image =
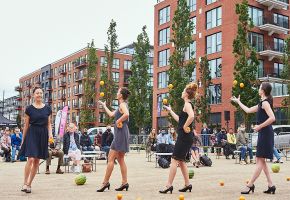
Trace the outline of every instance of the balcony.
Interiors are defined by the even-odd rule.
[[[66,100],[66,95],[61,95],[57,98],[60,100]]]
[[[75,68],[79,68],[87,66],[87,63],[85,59],[80,60],[79,58],[78,60],[74,61],[73,64]]]
[[[66,82],[65,81],[61,81],[60,85],[58,86],[62,87],[66,87]]]
[[[270,36],[275,33],[278,34],[288,34],[289,28],[289,24],[287,20],[283,20],[278,18],[264,18],[262,17],[258,19],[258,25],[259,29],[266,31],[267,31],[269,36]]]
[[[52,91],[53,90],[51,86],[49,86],[45,88],[47,91]]]
[[[48,98],[48,102],[47,100],[48,103],[52,103],[52,98]]]
[[[74,104],[73,103],[73,108],[76,110],[80,110],[80,107],[78,103]]]
[[[75,78],[75,81],[78,82],[82,81],[84,79],[84,75],[82,74],[77,74]]]
[[[265,6],[267,6],[269,11],[271,11],[273,9],[282,9],[287,10],[289,5],[289,0],[255,0],[259,3]]]
[[[38,78],[35,83],[37,84],[41,84],[41,80]]]
[[[270,44],[268,44],[263,47],[265,48],[259,48],[258,53],[260,56],[264,56],[268,57],[268,60],[271,61],[275,58],[281,59],[282,57],[283,59],[284,51],[284,47],[277,47],[277,45],[276,44],[272,45]]]
[[[59,74],[64,75],[68,74],[67,73],[64,69],[60,69],[62,70],[59,70]]]
[[[14,109],[17,110],[19,110],[17,111],[22,110],[21,106],[18,106]]]
[[[22,87],[20,86],[16,86],[15,89],[15,91],[21,92],[22,91]]]
[[[22,101],[22,98],[19,96],[17,96],[16,101]]]
[[[26,87],[31,88],[32,86],[30,82],[28,82],[27,84],[26,82]]]
[[[31,98],[31,94],[27,94],[26,96],[27,98]]]
[[[52,80],[53,79],[53,75],[51,73],[48,77],[49,80]]]
[[[83,91],[81,90],[76,90],[74,93],[75,96],[79,96],[83,95]]]

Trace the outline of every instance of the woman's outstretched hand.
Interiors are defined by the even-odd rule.
[[[106,101],[103,102],[99,100],[98,102],[101,106],[105,106],[106,105]]]
[[[238,98],[234,96],[231,97],[231,101],[235,102],[236,103],[240,102],[240,96],[239,94]]]
[[[167,106],[163,105],[163,109],[164,107],[167,111],[171,111],[172,110],[170,105]]]

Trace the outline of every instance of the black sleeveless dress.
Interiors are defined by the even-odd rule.
[[[48,123],[48,119],[52,112],[50,107],[46,105],[42,108],[36,108],[32,105],[31,105],[26,108],[25,112],[29,117],[30,118],[29,123],[30,124],[28,129],[20,151],[21,156],[37,158],[42,159],[47,159],[48,157],[48,126],[47,128]]]
[[[257,149],[256,156],[262,158],[273,159],[273,155],[274,139],[274,134],[273,130],[272,125],[268,125],[260,130],[258,134]],[[261,124],[266,121],[269,117],[266,112],[262,107],[262,105],[263,101],[268,101],[267,99],[265,100],[261,101],[258,106],[258,110],[257,114],[258,124]]]
[[[188,117],[188,114],[182,110],[179,115],[179,119],[177,131],[178,135],[177,140],[175,145],[174,150],[172,157],[173,159],[181,161],[185,161],[186,160],[186,156],[188,153],[192,145],[193,141],[193,132],[187,133],[183,130],[183,127]],[[192,131],[192,127],[190,127],[191,129]]]

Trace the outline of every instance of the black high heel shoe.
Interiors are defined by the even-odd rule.
[[[169,186],[171,187],[164,189],[166,190],[160,190],[159,193],[166,194],[168,193],[166,192],[170,192],[172,195],[173,187],[174,186]]]
[[[110,183],[108,182],[100,189],[96,191],[99,192],[104,192],[104,191],[107,187],[109,191],[110,187]]]
[[[184,188],[179,190],[179,192],[187,192],[188,189],[190,193],[192,189],[192,185],[190,183],[189,185],[184,187]]]
[[[240,193],[242,194],[249,194],[252,190],[252,193],[254,193],[255,187],[254,183],[253,186],[249,187],[250,186],[247,186],[248,190],[245,190]]]
[[[115,189],[115,191],[123,191],[125,188],[127,192],[128,191],[129,185],[128,183],[121,185],[120,187]]]
[[[264,191],[264,193],[269,194],[275,194],[276,188],[275,186],[271,186],[273,187],[268,187],[268,190]]]

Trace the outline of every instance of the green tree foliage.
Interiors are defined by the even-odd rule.
[[[129,79],[129,89],[131,93],[129,100],[130,114],[131,118],[134,118],[135,125],[138,127],[138,132],[140,135],[141,128],[145,128],[146,125],[151,122],[149,96],[152,92],[152,88],[148,86],[149,81],[150,79],[148,71],[149,70],[148,57],[150,50],[150,44],[147,32],[146,31],[146,25],[142,29],[142,33],[139,34],[137,38],[137,42],[134,42],[134,47],[135,53],[133,57],[131,69],[132,73],[131,77]]]
[[[170,68],[168,72],[169,78],[169,83],[173,85],[173,87],[169,92],[169,103],[174,111],[178,112],[181,111],[184,104],[183,100],[181,98],[181,94],[185,87],[191,80],[192,76],[195,66],[195,60],[196,59],[192,58],[185,62],[185,53],[187,49],[193,41],[192,36],[192,31],[194,27],[193,23],[190,19],[190,11],[186,0],[179,0],[178,3],[177,9],[176,9],[172,23],[172,30],[173,32],[171,41],[174,46],[174,50],[169,58]],[[172,124],[176,124],[176,122],[171,118],[169,118]]]
[[[285,108],[284,110],[287,115],[288,120],[288,124],[290,124],[290,37],[288,37],[285,41],[285,48],[284,53],[285,51],[283,58],[283,62],[284,66],[282,74],[282,78],[287,80],[288,82],[287,87],[288,91],[287,92],[288,96],[283,99],[282,104]]]
[[[234,77],[235,83],[233,84],[232,93],[233,96],[240,96],[242,101],[246,106],[251,107],[257,104],[259,100],[258,92],[257,87],[258,83],[256,81],[257,71],[259,63],[256,53],[256,50],[249,44],[247,36],[249,29],[253,28],[253,24],[249,16],[248,11],[248,0],[243,0],[243,2],[239,4],[236,4],[236,13],[239,18],[237,35],[233,42],[233,52],[236,58],[236,62],[234,68]],[[243,117],[246,124],[248,124],[251,116],[242,111],[237,104],[233,103],[233,104],[237,109],[238,111],[243,113]]]

